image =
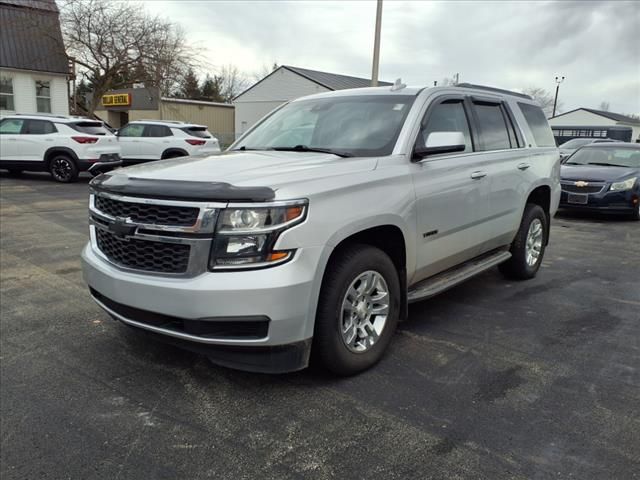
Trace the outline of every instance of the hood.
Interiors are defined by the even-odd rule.
[[[592,165],[561,165],[561,180],[578,180],[598,182],[612,182],[639,175],[639,170],[635,168],[625,167],[619,167]]]
[[[157,161],[112,171],[95,179],[92,183],[93,187],[108,191],[135,194],[138,188],[149,194],[156,190],[165,190],[163,197],[177,197],[182,196],[203,198],[208,190],[212,190],[212,197],[206,200],[223,200],[229,186],[239,189],[251,189],[267,187],[275,192],[286,185],[336,176],[350,175],[375,169],[377,162],[376,158],[343,158],[330,154],[306,152],[249,151],[251,152],[226,152],[221,155],[189,157]],[[192,189],[194,194],[182,195]],[[218,189],[222,185],[227,186],[222,190]],[[167,189],[176,191],[167,193]]]

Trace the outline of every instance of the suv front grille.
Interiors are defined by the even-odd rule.
[[[129,218],[132,222],[148,224],[178,226],[192,226],[196,223],[200,209],[193,207],[189,207],[165,205],[138,203],[121,201],[97,195],[95,197],[95,205],[96,209],[112,217],[120,217]]]
[[[110,261],[124,267],[152,272],[165,273],[186,273],[189,263],[190,245],[150,241],[131,238],[126,240],[100,228],[96,228],[96,236],[97,246]]]

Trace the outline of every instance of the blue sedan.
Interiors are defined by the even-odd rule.
[[[562,190],[560,207],[570,209],[586,211],[596,211],[631,215],[635,220],[640,220],[640,145],[627,143],[602,143],[588,145],[580,148],[564,160],[561,169],[561,186]]]

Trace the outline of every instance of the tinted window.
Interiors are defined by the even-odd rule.
[[[478,118],[480,131],[483,145],[481,150],[498,150],[511,148],[510,138],[507,125],[500,104],[474,104]]]
[[[120,129],[118,135],[122,137],[142,137],[145,126],[141,124],[130,124]]]
[[[554,137],[546,118],[541,108],[537,106],[523,103],[518,103],[519,106],[532,132],[535,142],[538,147],[554,147],[556,146]]]
[[[418,146],[421,147],[425,145],[429,134],[436,132],[462,132],[465,138],[465,152],[469,152],[473,150],[469,127],[462,100],[448,100],[439,104],[429,111],[428,118],[419,135],[418,142]]]
[[[49,134],[57,132],[57,130],[52,122],[48,121],[40,120],[27,120],[25,129],[24,134],[34,134],[38,135],[45,134]]]
[[[0,124],[0,134],[19,134],[23,126],[24,120],[20,119],[4,119]]]
[[[109,133],[108,131],[101,122],[79,122],[75,123],[70,123],[69,126],[75,130],[83,133],[95,135],[106,135]]]
[[[197,137],[200,138],[211,138],[211,136],[206,127],[189,127],[182,130],[184,131],[191,136]]]
[[[145,127],[144,136],[147,137],[162,137],[173,136],[169,127],[159,125],[148,125]]]

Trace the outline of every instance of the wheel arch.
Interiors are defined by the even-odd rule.
[[[171,147],[164,150],[161,156],[161,159],[173,158],[174,157],[189,156],[189,154],[186,150],[179,148],[175,147]]]
[[[406,319],[408,313],[407,290],[407,269],[412,257],[411,247],[408,243],[407,229],[401,224],[392,221],[366,225],[353,226],[335,233],[331,238],[327,247],[326,259],[320,266],[320,270],[317,275],[318,283],[316,302],[319,298],[319,293],[325,278],[327,270],[332,261],[345,247],[356,244],[365,244],[373,246],[383,251],[389,256],[396,267],[401,289],[401,305],[400,320]]]
[[[79,159],[76,153],[71,149],[67,147],[61,147],[55,146],[57,147],[51,147],[45,151],[44,158],[44,162],[45,168],[48,172],[50,163],[54,156],[58,154],[64,154],[70,157],[76,164],[77,167]]]

